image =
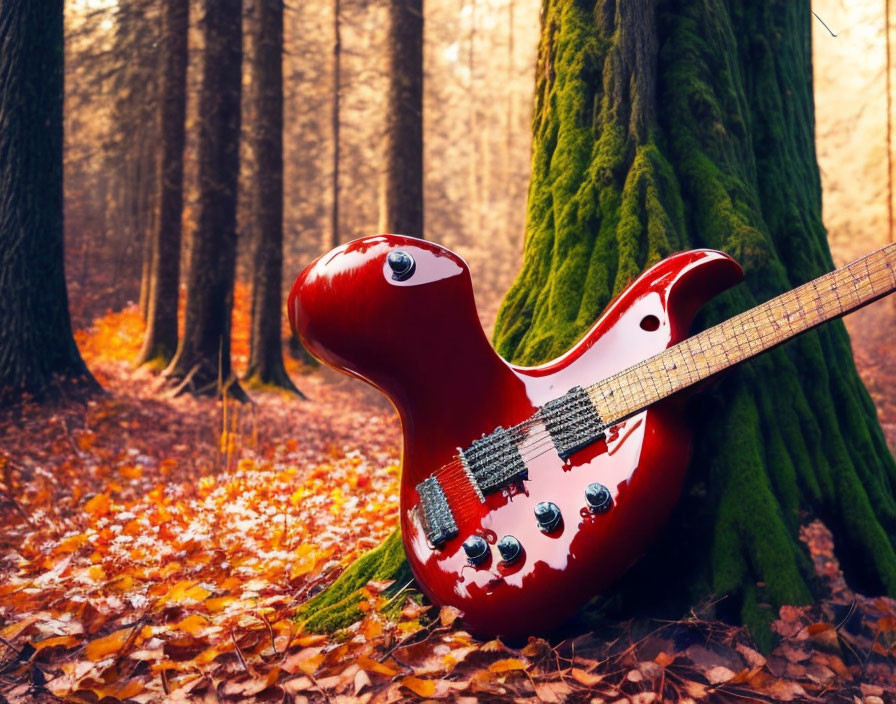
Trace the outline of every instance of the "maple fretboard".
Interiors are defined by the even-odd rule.
[[[824,322],[846,314],[896,290],[896,243],[886,246],[850,264],[813,280],[687,339],[644,361],[587,388],[588,395],[606,424],[620,421],[673,394],[774,347]]]

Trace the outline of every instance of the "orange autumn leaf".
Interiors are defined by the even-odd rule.
[[[212,662],[221,654],[231,652],[234,650],[234,646],[232,642],[227,641],[210,647],[198,654],[193,661],[196,665],[206,665]]]
[[[431,605],[419,604],[412,599],[409,598],[401,613],[404,618],[411,619],[417,619],[431,608]]]
[[[82,533],[63,539],[56,547],[55,552],[61,554],[76,552],[80,547],[86,543],[88,539],[86,535]]]
[[[572,667],[571,674],[574,679],[581,684],[588,687],[592,687],[600,682],[604,679],[603,675],[595,673],[590,673],[580,668]]]
[[[310,572],[314,569],[317,563],[317,556],[314,546],[307,544],[303,544],[296,549],[293,554],[294,561],[290,570],[290,578],[294,579]]]
[[[818,623],[814,623],[808,626],[806,630],[809,635],[816,635],[823,632],[835,629],[834,625],[829,623],[822,622]]]
[[[327,636],[323,634],[307,634],[297,638],[295,643],[301,647],[309,647],[323,644],[327,642]]]
[[[184,580],[176,583],[164,597],[160,601],[160,605],[167,602],[182,603],[192,601],[200,602],[210,596],[211,592],[198,585],[197,580]]]
[[[528,664],[520,659],[512,658],[507,658],[496,661],[490,665],[488,669],[495,674],[519,670],[525,670],[528,668]]]
[[[444,627],[451,627],[461,614],[461,612],[458,608],[450,606],[442,606],[439,616],[441,625]]]
[[[197,614],[193,614],[183,619],[176,624],[175,628],[196,637],[206,629],[209,625],[209,621],[202,616]]]
[[[91,498],[84,506],[84,511],[88,514],[94,517],[100,517],[109,513],[111,509],[112,503],[111,499],[104,493],[100,493]]]
[[[204,603],[205,608],[212,613],[216,613],[222,611],[233,602],[237,601],[235,597],[231,596],[224,596],[220,597],[215,597],[207,599]]]
[[[357,663],[360,668],[368,672],[372,672],[386,676],[391,677],[397,674],[399,670],[384,663],[374,660],[366,655],[362,655],[357,658]]]
[[[118,700],[127,700],[143,692],[145,686],[140,680],[132,679],[133,680],[116,682],[101,688],[96,688],[92,691],[101,699],[108,697]]]
[[[409,675],[404,677],[400,682],[401,686],[405,687],[419,696],[426,698],[432,697],[436,691],[436,683],[431,680],[424,679]]]
[[[73,647],[79,645],[81,641],[73,636],[54,636],[56,637],[51,637],[34,644],[35,650],[39,652],[47,648],[57,647],[61,646],[66,647]]]
[[[131,479],[141,479],[143,472],[142,467],[135,465],[124,465],[119,468],[119,472],[124,478]]]
[[[132,628],[125,628],[116,631],[106,636],[94,640],[88,643],[86,649],[86,656],[89,660],[94,661],[100,660],[106,657],[119,653],[125,645],[133,630]]]

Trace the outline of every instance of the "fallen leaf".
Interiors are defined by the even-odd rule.
[[[386,676],[391,677],[397,674],[399,670],[384,663],[374,660],[365,654],[358,657],[357,662],[360,667],[366,671],[372,672]]]
[[[600,674],[590,673],[580,668],[574,667],[571,670],[571,675],[576,681],[585,686],[592,687],[603,680],[604,676]]]
[[[733,679],[736,675],[736,673],[729,669],[723,666],[714,666],[704,674],[711,684],[718,684],[726,682]]]
[[[451,627],[457,619],[462,613],[459,609],[451,606],[443,606],[440,611],[440,622],[443,627]]]
[[[92,661],[97,661],[109,656],[118,654],[124,646],[133,630],[132,628],[124,628],[116,631],[106,636],[92,641],[87,644],[86,651],[86,657]]]
[[[404,677],[400,682],[401,686],[405,687],[419,696],[426,698],[432,697],[436,691],[436,684],[431,680],[424,679],[409,675]]]
[[[488,669],[495,674],[518,670],[526,670],[528,667],[528,663],[518,659],[512,658],[497,660],[491,664]]]
[[[197,614],[193,614],[183,619],[176,624],[175,628],[191,635],[195,637],[200,635],[205,630],[209,627],[209,621],[202,616]]]

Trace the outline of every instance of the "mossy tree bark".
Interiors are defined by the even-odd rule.
[[[496,324],[495,343],[502,356],[522,364],[537,364],[565,352],[593,323],[607,303],[644,268],[676,250],[707,246],[729,252],[745,266],[746,282],[709,305],[698,324],[716,323],[833,268],[821,217],[821,186],[815,157],[809,5],[808,1],[640,0],[545,0],[536,82],[533,151],[523,269],[505,299]],[[685,494],[658,544],[601,603],[603,614],[677,615],[710,595],[723,596],[717,615],[749,625],[763,646],[770,642],[768,626],[782,604],[806,604],[816,592],[810,562],[797,534],[807,516],[820,516],[834,533],[838,555],[850,584],[864,592],[896,595],[896,466],[883,438],[872,402],[856,373],[845,328],[838,321],[803,336],[732,372],[695,403],[695,454]],[[371,578],[382,579],[394,565],[385,560]],[[338,602],[319,597],[331,609]]]
[[[702,246],[725,250],[745,265],[746,282],[710,305],[701,322],[710,325],[833,268],[821,217],[821,190],[814,145],[810,9],[809,2],[637,1],[630,2],[546,0],[537,72],[533,158],[523,270],[507,296],[497,322],[495,340],[501,354],[519,363],[536,363],[559,355],[590,326],[603,307],[642,269],[675,250]],[[806,603],[813,595],[813,573],[797,532],[806,515],[820,516],[832,530],[848,581],[863,591],[896,595],[896,503],[893,492],[896,469],[877,422],[875,410],[856,372],[845,328],[839,321],[800,338],[734,372],[701,399],[696,414],[697,437],[688,490],[662,540],[618,590],[613,602],[626,610],[690,604],[710,594],[725,595],[721,614],[747,623],[761,636],[780,605]]]
[[[99,388],[85,366],[73,339],[67,300],[63,251],[63,82],[64,78],[63,1],[36,3],[25,0],[11,0],[0,3],[0,404],[15,402],[25,394],[40,398],[53,397],[68,386],[79,392]]]

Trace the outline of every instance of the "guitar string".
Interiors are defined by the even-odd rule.
[[[767,326],[763,328],[754,327],[753,330],[767,329],[770,333],[760,332],[757,340],[762,346],[771,339],[771,344],[754,353],[749,347],[749,340],[747,346],[747,354],[734,363],[748,359],[778,342],[782,342],[804,332],[818,323],[807,321],[805,314],[805,305],[801,310],[795,311],[801,314],[799,319],[795,321],[788,321],[795,329],[803,323],[809,323],[801,329],[797,329],[778,339],[777,334],[781,326],[772,329]],[[827,313],[820,313],[821,308],[833,302],[840,304],[840,313],[848,312],[843,307],[843,285],[832,289],[826,288],[820,291],[815,288],[815,296],[811,302],[816,304],[816,310],[822,318],[816,322],[820,323],[837,316],[838,312],[826,317]],[[530,442],[519,447],[520,454],[537,450],[541,451],[523,458],[524,462],[528,463],[552,449],[553,442],[543,442],[548,439],[549,433],[544,431],[529,438]],[[593,385],[589,389],[599,386],[603,386],[644,366],[678,347],[715,329],[711,328],[666,349],[642,362],[609,377]],[[441,475],[453,470],[455,474],[450,477],[446,477],[446,486],[454,489],[459,482],[469,485],[469,478],[464,470],[462,461],[458,458],[441,468],[431,476]],[[864,298],[859,291],[859,278],[851,277],[858,298],[857,302],[848,304],[850,310],[859,307],[869,299],[886,294],[886,290],[882,292],[874,290],[876,281],[870,281],[872,287],[870,293]],[[817,287],[819,280],[825,277],[820,277],[765,303],[776,301],[780,304],[788,302],[794,298],[798,298],[797,294],[810,288]],[[761,304],[720,324],[729,324],[734,321],[757,323],[755,315],[767,304]],[[869,280],[875,275],[889,268],[893,277],[891,264],[886,259],[882,264],[871,267],[867,266],[863,279]],[[535,414],[521,423],[509,429],[511,431],[520,431],[530,428],[533,424],[541,422]],[[454,501],[458,511],[462,511],[467,503],[476,504],[481,503],[470,486],[471,501]],[[844,274],[855,265],[866,262],[866,258],[830,273],[835,274],[839,272]],[[628,417],[645,409],[652,404],[647,404],[630,412],[624,417]],[[671,390],[662,395],[656,389],[659,400],[677,391],[673,385]],[[734,339],[745,332],[747,328],[742,328],[726,339]],[[730,366],[726,358],[726,364],[717,370],[706,373],[709,376]],[[615,420],[611,419],[608,423],[608,427],[613,424],[618,423],[619,419]],[[889,286],[891,291],[896,285],[896,278]],[[743,343],[738,347],[738,351],[743,350]],[[684,359],[685,367],[687,368],[688,359]],[[694,382],[687,382],[683,388]],[[769,309],[761,312],[773,312]],[[872,253],[868,258],[872,257],[876,253]],[[700,374],[699,368],[695,373]]]
[[[769,330],[769,332],[760,332],[758,338],[750,338],[750,340],[757,340],[761,346],[771,339],[771,344],[762,347],[762,349],[756,352],[749,348],[749,344],[747,344],[747,354],[734,363],[744,361],[764,351],[775,344],[788,340],[818,324],[844,313],[851,311],[874,298],[883,295],[896,288],[896,277],[892,283],[886,285],[884,292],[876,291],[874,287],[878,282],[869,279],[886,269],[891,269],[891,279],[893,276],[892,267],[888,261],[884,261],[881,265],[870,267],[866,265],[866,272],[865,279],[870,280],[871,286],[871,292],[864,298],[859,291],[859,279],[853,276],[854,292],[857,296],[858,300],[854,303],[847,303],[848,311],[844,308],[843,301],[843,286],[837,287],[830,289],[826,288],[819,291],[817,287],[819,279],[813,280],[804,285],[771,300],[776,301],[780,304],[784,304],[794,298],[798,298],[799,291],[805,286],[804,291],[811,287],[815,287],[815,296],[812,301],[816,304],[816,311],[822,317],[817,321],[808,320],[805,316],[805,306],[801,310],[795,311],[801,313],[800,318],[795,321],[787,321],[792,324],[793,331],[779,338],[777,334],[781,327],[771,328],[765,326],[762,328],[754,327],[753,330]],[[528,452],[534,450],[542,450],[536,454],[531,454],[527,457],[523,457],[523,461],[527,463],[548,452],[552,449],[552,442],[545,443],[541,440],[546,439],[545,433],[535,436],[535,440],[526,446],[520,445],[520,454],[524,450]],[[455,499],[453,508],[457,510],[459,514],[464,512],[468,509],[481,504],[470,486],[471,491],[466,493],[474,495],[465,499],[461,498],[460,500]],[[651,361],[655,361],[655,358],[663,355],[674,347],[668,348],[652,358],[649,358],[643,362],[608,378],[588,388],[593,388],[600,385],[604,385],[609,381],[628,374],[639,367]],[[756,323],[756,316],[765,304],[761,304],[725,322],[729,323],[733,320],[739,319],[742,322],[748,322]],[[455,488],[459,482],[463,483],[469,486],[469,479],[464,471],[446,478],[446,486],[450,488]],[[820,312],[822,308],[831,303],[836,301],[840,306],[840,311],[830,315]],[[455,470],[462,467],[461,461],[455,461],[442,468],[440,472]],[[726,364],[719,369],[708,373],[703,378],[709,376],[730,366],[729,361],[731,360],[726,359]],[[736,333],[727,339],[733,339],[747,331],[747,328],[742,328],[734,332]],[[644,410],[652,404],[649,404],[635,409],[633,413],[629,413],[625,418]],[[533,416],[528,419],[519,425],[531,425],[533,421],[538,422],[537,417]],[[670,391],[660,398],[664,398],[678,390],[673,385]],[[685,340],[683,342],[693,341],[697,337],[704,333],[699,334]],[[842,273],[854,265],[849,266],[837,271]],[[738,351],[743,350],[743,343],[738,347]],[[691,385],[692,382],[687,382],[682,388]],[[852,264],[859,264],[865,260],[859,260]],[[786,302],[785,299],[790,294],[794,294]],[[762,313],[773,312],[770,308]],[[615,423],[611,420],[608,424],[608,426]],[[712,331],[712,327],[703,333]],[[687,358],[685,358],[685,365],[687,369]],[[802,329],[795,329],[800,327],[804,322]],[[695,373],[700,374],[699,368]],[[690,373],[694,373],[692,369]],[[660,395],[658,391],[656,395]]]
[[[806,306],[795,312],[801,316],[793,321],[788,320],[789,332],[778,340],[778,333],[783,326],[751,328],[760,334],[745,341],[741,340],[736,352],[747,352],[732,364],[744,361],[766,350],[778,342],[784,342],[819,324],[859,307],[869,299],[883,295],[896,288],[896,278],[884,286],[885,292],[876,291],[874,287],[878,282],[870,279],[887,269],[893,270],[889,259],[877,260],[869,267],[867,260],[882,252],[886,247],[844,267],[812,280],[663,350],[655,355],[587,387],[586,391],[614,386],[613,382],[631,375],[641,386],[645,376],[654,382],[654,393],[645,396],[659,396],[651,403],[630,409],[622,418],[604,420],[607,428],[646,409],[653,403],[727,368],[733,363],[726,356],[726,363],[718,369],[704,373],[698,369],[689,369],[689,358],[683,357],[685,370],[689,376],[696,375],[697,381],[687,380],[683,386],[676,389],[674,383],[668,392],[662,393],[656,387],[656,372],[664,369],[653,370],[641,377],[635,373],[662,358],[672,358],[674,352],[683,352],[686,346],[693,346],[694,341],[709,339],[707,334],[734,321],[757,324],[756,316],[760,311],[765,314],[774,312],[769,304],[785,305],[814,287],[827,276],[849,273],[858,302],[843,304],[843,291],[847,290],[844,284],[834,288],[815,289],[816,294],[809,303],[813,303],[820,318],[817,322],[806,320]],[[524,463],[529,463],[553,449],[553,442],[537,412],[518,424],[506,430],[510,433],[525,434],[526,442],[517,446]],[[459,483],[469,485],[470,481],[460,456],[429,475],[438,478],[452,472],[452,476],[445,476],[443,488],[456,489]],[[452,508],[460,512],[481,502],[471,486],[468,499],[455,500]],[[841,304],[840,311],[828,315],[820,310],[833,302]],[[871,282],[871,291],[864,298],[859,291],[860,282]],[[736,340],[750,329],[743,327],[734,331],[726,340]],[[865,270],[859,278],[850,270],[864,263]],[[526,433],[535,425],[542,425],[542,431],[534,434]],[[762,348],[754,353],[750,346],[751,342],[760,344]],[[610,387],[611,395],[617,389]],[[807,322],[807,326],[800,328],[801,324]],[[669,371],[680,368],[676,365]]]

